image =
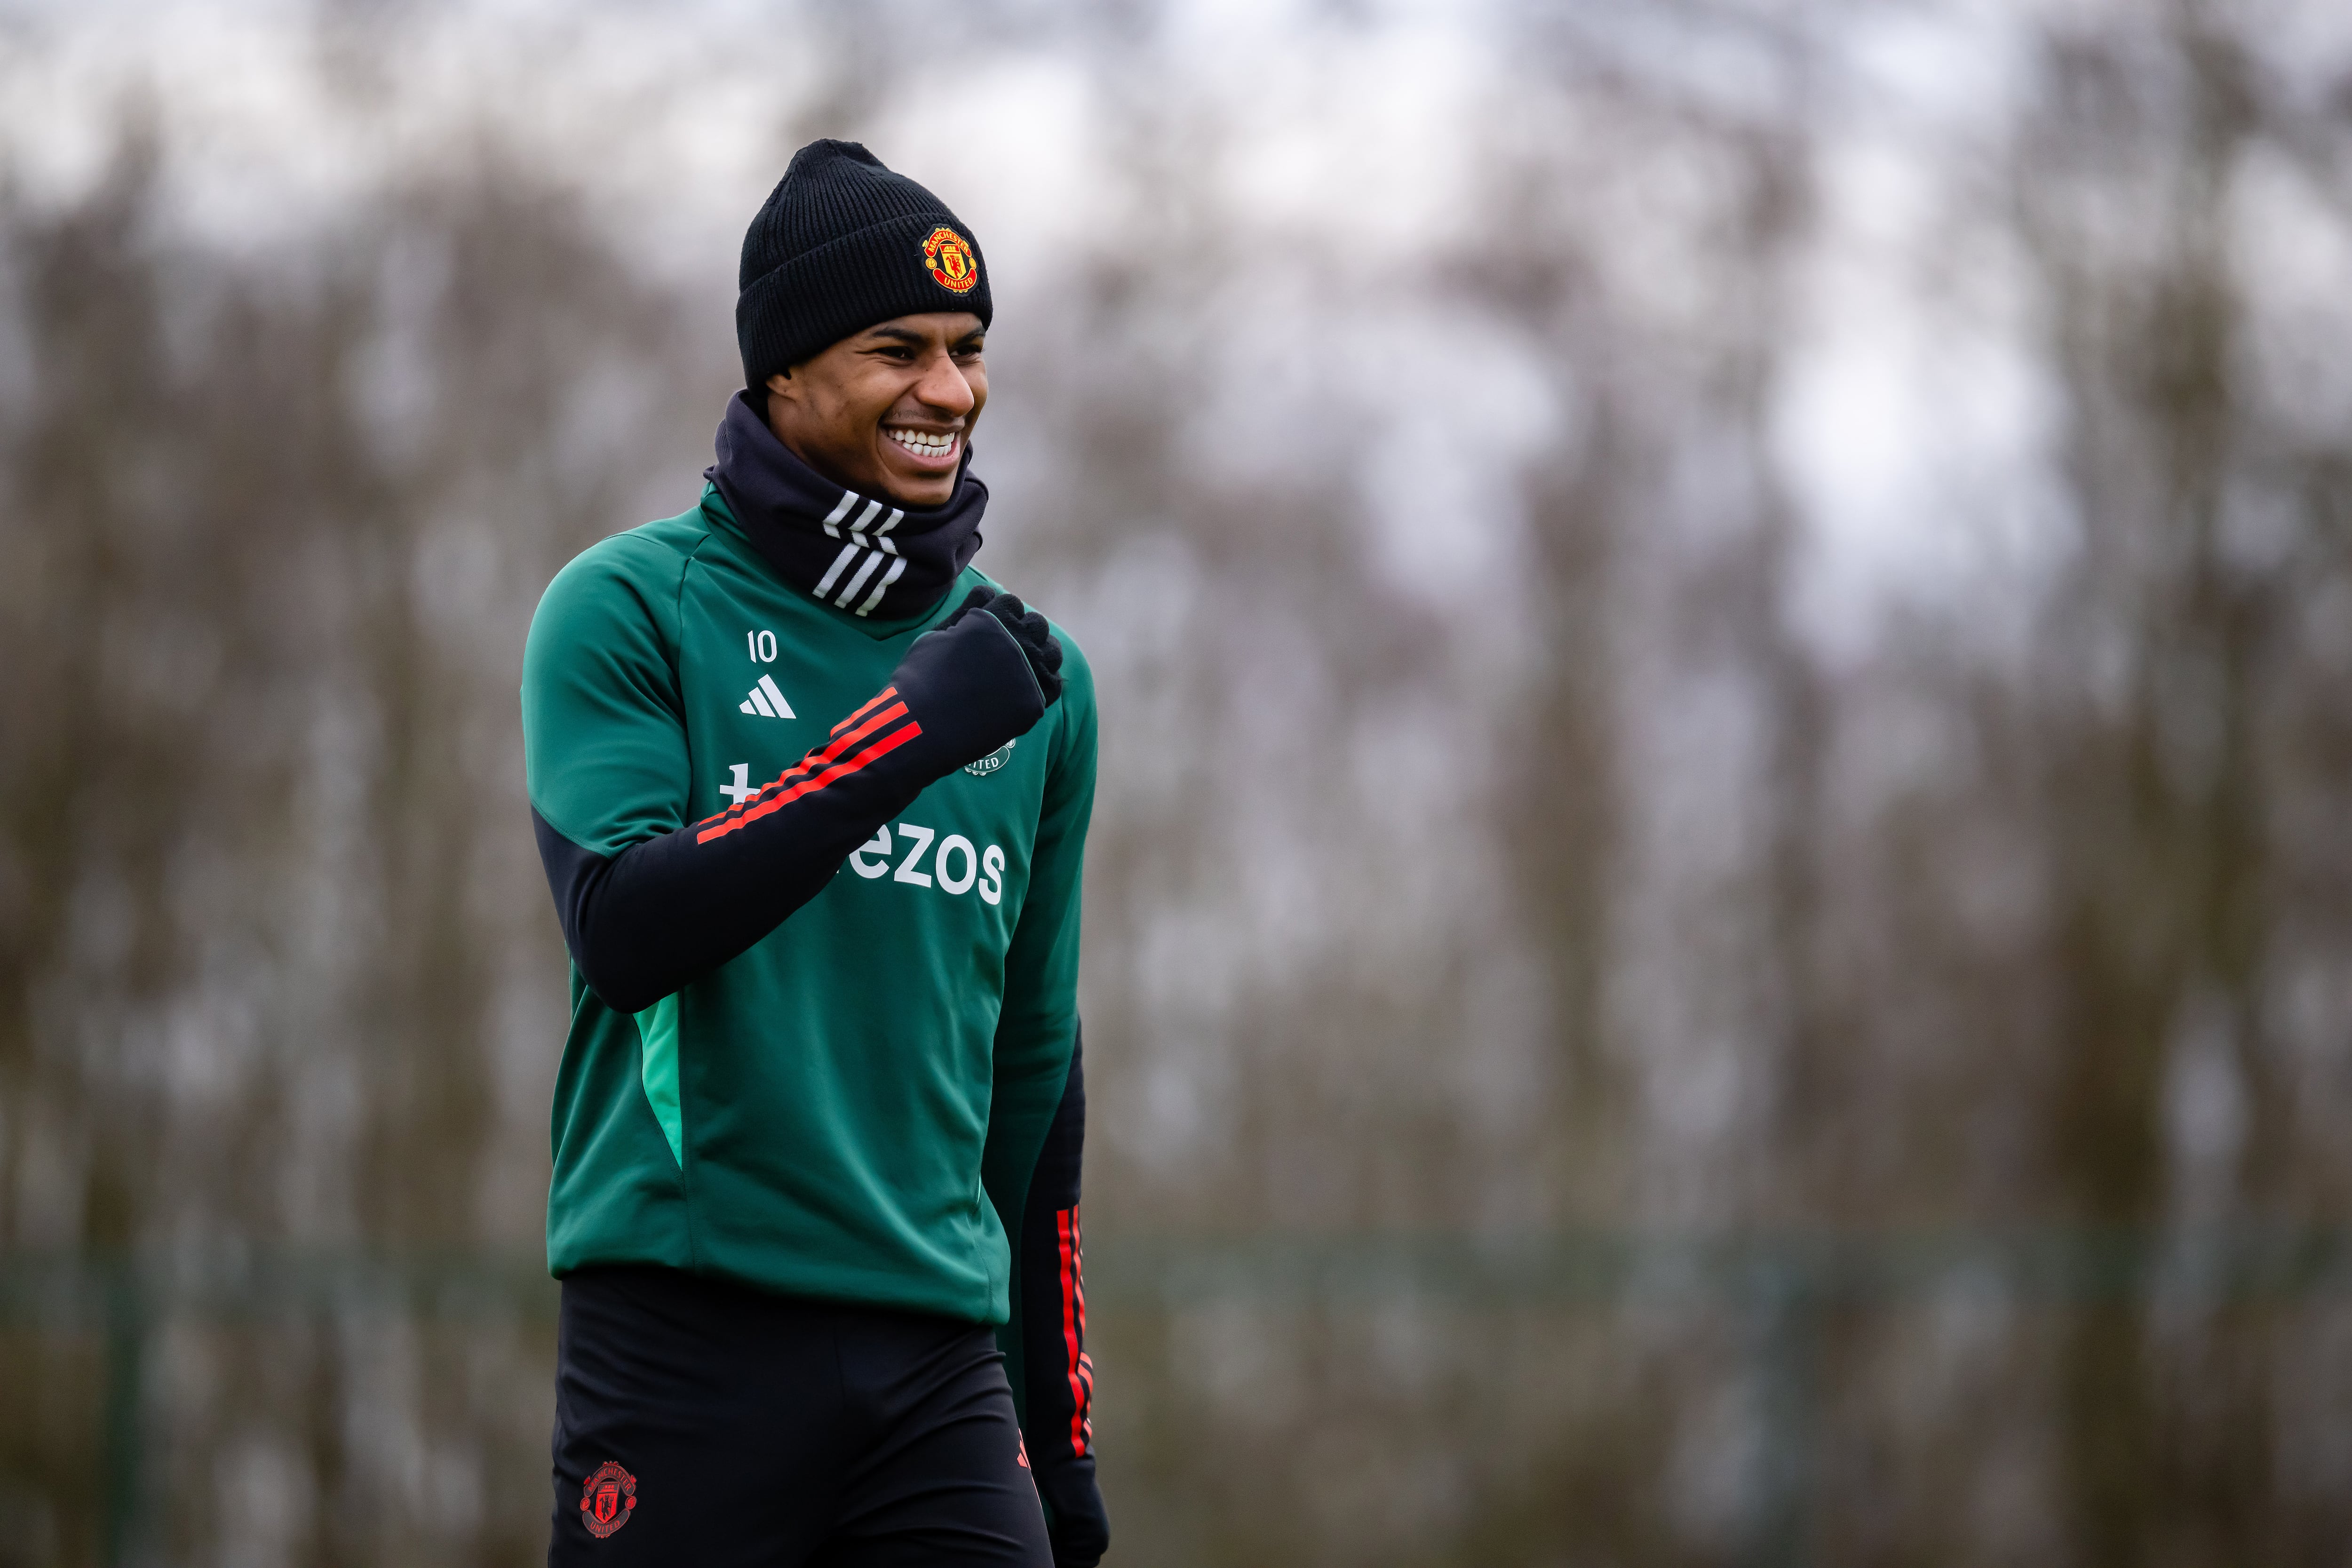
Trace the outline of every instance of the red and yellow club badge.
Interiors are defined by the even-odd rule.
[[[599,1540],[612,1535],[626,1523],[635,1505],[636,1479],[617,1462],[608,1460],[600,1466],[585,1481],[580,1507],[587,1530]]]
[[[922,250],[932,279],[944,289],[960,295],[968,292],[977,285],[980,277],[979,263],[968,241],[948,226],[940,226],[923,240]]]

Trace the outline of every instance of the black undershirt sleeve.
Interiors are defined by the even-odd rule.
[[[1038,1489],[1047,1505],[1056,1568],[1087,1568],[1108,1546],[1108,1525],[1096,1480],[1091,1423],[1092,1364],[1085,1350],[1086,1320],[1079,1209],[1086,1111],[1082,1028],[1074,1047],[1066,1090],[1041,1150],[1025,1200],[1021,1234],[1021,1345],[1025,1384],[1024,1439]]]
[[[537,840],[568,948],[584,983],[608,1007],[638,1013],[755,944],[826,885],[847,855],[904,810],[930,783],[1032,729],[1047,701],[1024,646],[996,615],[966,614],[917,640],[884,690],[836,724],[827,741],[750,798],[716,816],[604,857],[579,846],[533,809]]]

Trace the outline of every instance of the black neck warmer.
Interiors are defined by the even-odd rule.
[[[717,461],[704,474],[719,489],[751,543],[790,584],[860,616],[896,620],[916,616],[938,603],[982,544],[979,524],[988,501],[988,489],[970,472],[971,451],[967,439],[955,489],[949,501],[937,509],[909,510],[845,489],[818,474],[776,437],[748,392],[736,393],[715,437]]]

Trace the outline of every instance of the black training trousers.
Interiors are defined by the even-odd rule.
[[[562,1281],[553,1458],[555,1501],[550,1568],[880,1568],[973,1564],[1051,1568],[1047,1536],[994,1334],[988,1327],[934,1316],[781,1297],[659,1268],[603,1268],[577,1271]]]

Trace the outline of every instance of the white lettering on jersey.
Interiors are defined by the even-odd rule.
[[[760,792],[749,784],[750,764],[740,763],[730,765],[733,782],[720,786],[719,793],[728,797],[733,805],[739,806]]]
[[[898,826],[901,833],[917,839],[914,848],[898,866],[893,878],[895,881],[930,887],[932,879],[929,875],[914,869],[930,846],[935,836],[933,829],[902,822]]]
[[[976,879],[978,868],[977,851],[971,841],[961,835],[948,835],[940,843],[932,864],[940,889],[950,894],[961,895],[971,888]],[[949,871],[950,858],[952,853],[961,853],[963,868],[960,876]]]
[[[889,828],[887,825],[878,828],[875,837],[848,856],[847,863],[857,875],[867,879],[879,879],[890,870],[887,859],[879,863],[871,862],[864,858],[870,854],[887,857],[892,850],[892,841]]]
[[[976,888],[982,900],[992,906],[1002,903],[1006,857],[1002,847],[992,844],[982,849],[962,835],[950,834],[941,838],[930,828],[902,822],[897,825],[897,838],[912,845],[892,876],[894,881],[935,889],[950,895],[961,895]],[[894,835],[889,825],[879,827],[873,837],[847,855],[846,865],[859,877],[872,881],[893,872],[888,858],[894,851]],[[917,869],[936,839],[939,847],[931,863],[934,875]]]

